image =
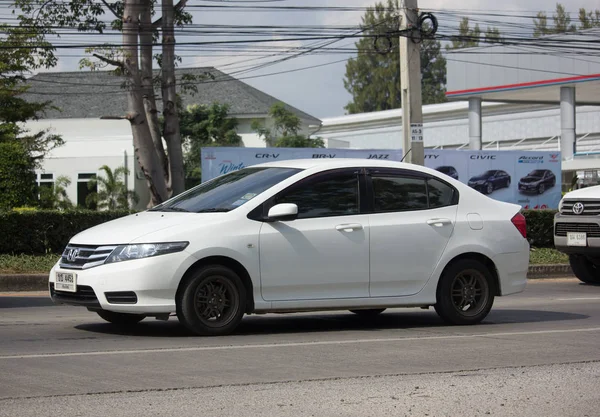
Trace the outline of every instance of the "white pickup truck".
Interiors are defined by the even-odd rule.
[[[554,242],[556,249],[569,255],[570,264],[575,275],[582,281],[589,284],[600,284],[600,186],[593,186],[566,193],[559,205],[559,210],[554,219]]]

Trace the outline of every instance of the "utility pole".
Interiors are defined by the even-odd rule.
[[[399,41],[400,53],[401,88],[401,101],[403,114],[402,118],[403,132],[403,152],[406,157],[403,161],[424,166],[423,122],[422,107],[420,49],[421,34],[418,26],[419,18],[417,4],[418,0],[404,0],[402,9],[400,11],[400,37]]]

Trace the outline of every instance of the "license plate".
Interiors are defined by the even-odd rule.
[[[76,292],[77,290],[77,285],[76,283],[77,277],[75,273],[57,272],[55,280],[55,291]]]
[[[582,232],[568,232],[567,235],[567,245],[570,246],[583,246],[583,247],[587,246],[587,238],[586,233]]]

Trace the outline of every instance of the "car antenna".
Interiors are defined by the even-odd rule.
[[[400,162],[403,162],[406,157],[412,150],[412,148],[410,148],[403,157]]]

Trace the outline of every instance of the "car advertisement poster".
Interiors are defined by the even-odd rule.
[[[462,182],[494,199],[518,204],[527,209],[556,209],[561,199],[561,156],[559,152],[523,151],[504,151],[436,150],[426,149],[425,154],[425,166],[435,169]],[[402,150],[360,149],[294,148],[253,148],[210,147],[201,149],[202,167],[202,178],[204,182],[224,174],[261,163],[293,159],[359,158],[400,161],[403,156]]]

